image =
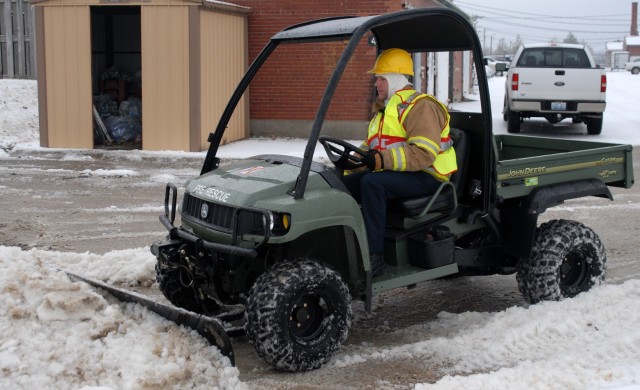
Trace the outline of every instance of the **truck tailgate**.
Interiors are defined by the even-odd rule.
[[[512,98],[524,100],[549,100],[549,99],[561,101],[604,101],[605,97],[605,93],[601,92],[601,77],[603,73],[600,69],[593,69],[569,68],[565,69],[545,68],[521,68],[513,71],[518,74],[519,80],[519,87],[517,91],[512,91]]]
[[[498,157],[497,168],[497,194],[505,199],[525,196],[536,188],[558,183],[590,179],[597,179],[611,186],[630,188],[634,181],[631,152],[631,145],[537,137],[529,137],[506,135],[496,135],[494,146]]]

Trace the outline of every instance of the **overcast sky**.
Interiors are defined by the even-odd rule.
[[[596,51],[604,51],[605,43],[623,39],[630,33],[631,17],[631,4],[640,0],[452,0],[454,4],[471,16],[478,16],[477,30],[481,41],[488,48],[492,39],[494,49],[502,37],[507,43],[516,41],[518,33],[526,43],[547,42],[554,38],[561,41],[571,32],[582,42],[589,44]]]

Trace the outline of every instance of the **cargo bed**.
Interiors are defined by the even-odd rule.
[[[536,188],[552,184],[591,179],[597,179],[611,186],[630,188],[633,183],[632,145],[538,137],[530,137],[506,135],[496,135],[494,145],[497,161],[497,194],[505,199],[525,196]]]

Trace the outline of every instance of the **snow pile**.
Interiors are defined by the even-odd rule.
[[[195,332],[178,326],[136,305],[124,304],[98,294],[83,283],[73,283],[57,267],[69,268],[94,277],[108,279],[112,284],[149,285],[152,281],[154,260],[146,248],[112,252],[103,256],[35,250],[23,251],[18,248],[0,246],[0,268],[4,270],[0,276],[0,367],[4,384],[14,388],[58,389],[99,387],[106,389],[197,388],[247,388],[238,379],[238,370],[230,365],[230,361]]]
[[[87,169],[81,172],[81,176],[86,177],[94,176],[101,177],[108,177],[112,176],[119,177],[127,177],[136,176],[139,174],[133,170],[127,169],[114,169],[110,170],[102,169],[93,170]]]
[[[33,148],[39,146],[39,129],[37,87],[37,83],[32,80],[0,80],[0,157],[4,156],[17,145],[25,146]]]
[[[344,366],[374,360],[390,361],[407,360],[426,361],[448,373],[434,385],[418,384],[415,389],[464,389],[519,388],[518,384],[534,384],[538,388],[616,388],[628,386],[640,387],[640,334],[636,325],[640,322],[640,280],[630,280],[621,285],[608,285],[597,287],[585,294],[558,302],[545,302],[525,308],[513,307],[498,313],[469,312],[458,314],[440,312],[438,320],[399,331],[411,339],[422,340],[417,342],[387,349],[365,347],[353,355],[339,357],[334,364]],[[426,335],[430,335],[432,339],[424,340]]]

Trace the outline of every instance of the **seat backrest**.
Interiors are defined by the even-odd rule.
[[[461,197],[466,181],[466,173],[469,162],[468,159],[470,148],[468,136],[465,132],[456,128],[450,128],[450,135],[452,139],[456,154],[456,161],[458,166],[458,170],[452,174],[449,183],[442,183],[438,190],[438,196],[434,198],[435,194],[427,194],[413,197],[393,199],[389,204],[389,208],[392,212],[387,221],[390,225],[401,228],[405,225],[404,218],[410,219],[419,217],[430,211],[438,211],[455,210],[456,200]],[[453,184],[456,192],[452,194],[451,188],[450,184]],[[400,220],[393,219],[394,215],[400,215]],[[452,195],[455,195],[455,200]]]
[[[466,167],[468,163],[469,149],[469,144],[468,135],[462,130],[455,128],[450,128],[450,135],[452,139],[456,154],[456,159],[458,170],[452,174],[450,180],[455,186],[458,197],[460,197],[465,183],[466,175]]]
[[[535,56],[530,55],[525,58],[525,65],[530,66],[536,66],[537,64],[537,60]]]

